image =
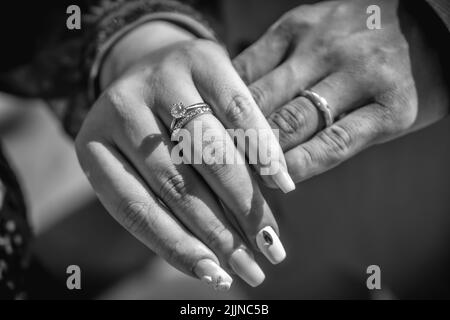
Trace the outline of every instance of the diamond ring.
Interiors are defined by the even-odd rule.
[[[170,126],[170,130],[172,135],[196,117],[202,114],[207,113],[213,113],[213,112],[209,105],[202,102],[203,103],[198,103],[186,106],[182,103],[177,103],[171,106],[170,113],[173,118],[172,122]]]

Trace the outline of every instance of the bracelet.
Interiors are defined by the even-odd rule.
[[[95,49],[95,53],[89,68],[87,92],[89,100],[92,104],[100,93],[99,75],[102,64],[106,56],[118,41],[134,29],[146,23],[153,21],[163,21],[172,23],[190,32],[195,36],[199,38],[215,41],[217,41],[213,31],[203,23],[187,14],[174,11],[154,12],[148,13],[129,23],[124,22],[127,18],[122,18],[123,23],[115,23],[120,26],[113,32],[109,31],[108,34],[98,35],[98,38],[102,40],[101,45],[97,45]]]
[[[78,91],[72,93],[68,99],[53,99],[48,101],[56,109],[60,110],[64,128],[69,135],[73,137],[77,134],[85,117],[100,93],[99,74],[103,62],[108,52],[113,48],[114,44],[126,34],[141,24],[155,20],[167,21],[183,28],[200,38],[215,40],[215,35],[208,25],[194,9],[177,1],[167,0],[103,0],[99,6],[91,8],[91,13],[82,16],[86,27],[82,36],[82,43],[79,47],[79,57],[72,67],[77,71],[73,76],[77,86],[81,86]]]

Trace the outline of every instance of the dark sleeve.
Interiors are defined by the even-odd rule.
[[[442,20],[443,22],[446,26],[449,31],[450,31],[450,1],[448,0],[426,0],[431,6]]]
[[[46,11],[46,20],[49,27],[44,31],[45,35],[40,38],[41,45],[36,49],[31,61],[6,72],[2,72],[0,76],[0,90],[24,97],[34,97],[44,99],[61,121],[67,133],[74,137],[77,133],[96,96],[92,96],[89,84],[91,70],[97,54],[108,40],[121,30],[138,19],[149,14],[165,12],[182,14],[198,21],[203,25],[208,25],[203,16],[212,17],[215,13],[215,1],[211,1],[206,6],[204,1],[198,0],[185,1],[163,0],[123,0],[75,1],[71,0],[71,4],[78,4],[81,10],[82,21],[80,30],[69,30],[66,26],[66,20],[69,15],[65,13],[65,8],[59,8],[58,12]],[[206,14],[201,15],[194,7],[200,8],[204,7]]]
[[[448,88],[450,91],[450,61],[448,57],[450,56],[450,0],[426,0],[427,8],[419,8],[417,14],[418,19],[426,20],[421,23],[423,27],[429,35],[429,41],[432,49],[436,52],[441,63],[443,75]]]

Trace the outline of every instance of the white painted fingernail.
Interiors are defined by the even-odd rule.
[[[280,166],[279,172],[278,170],[277,174],[273,175],[273,179],[274,181],[281,190],[285,193],[291,192],[292,191],[296,188],[295,184],[285,168],[281,167]]]
[[[238,249],[234,251],[229,260],[229,263],[234,272],[242,278],[246,282],[253,287],[260,285],[264,281],[265,277],[263,272],[259,266],[246,250],[242,249]]]
[[[216,290],[225,291],[230,289],[233,280],[230,275],[225,271],[218,265],[213,261],[209,259],[201,259],[194,268],[194,272],[199,279],[215,289]]]
[[[275,232],[272,227],[268,226],[259,231],[256,237],[256,240],[258,247],[261,251],[267,258],[272,264],[277,264],[284,260],[286,256],[286,252],[279,238]]]

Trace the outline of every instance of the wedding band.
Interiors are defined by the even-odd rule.
[[[213,112],[209,105],[205,103],[198,103],[190,105],[186,107],[183,103],[179,103],[172,105],[170,113],[173,118],[172,122],[170,126],[171,135],[174,135],[177,131],[183,127],[189,122],[198,116],[205,113],[213,113]]]
[[[325,122],[325,126],[328,127],[332,125],[334,121],[333,116],[331,112],[331,110],[326,99],[318,94],[310,90],[303,90],[300,94],[300,96],[302,96],[310,100],[314,105],[322,114]]]

